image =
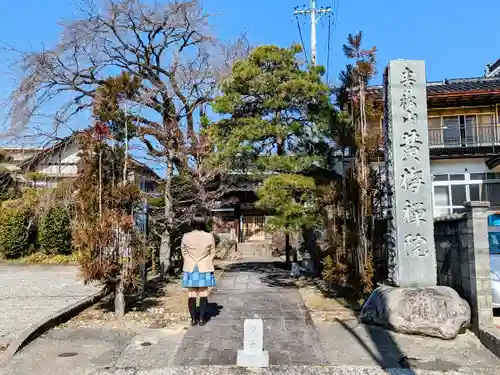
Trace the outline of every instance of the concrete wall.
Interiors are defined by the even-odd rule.
[[[438,284],[453,287],[465,299],[469,302],[472,312],[472,323],[475,328],[484,325],[492,324],[492,297],[490,273],[487,213],[489,202],[467,202],[466,206],[468,210],[464,215],[436,219],[434,228],[438,277]]]
[[[458,216],[436,219],[434,225],[438,280],[438,284],[452,287],[470,304],[472,316],[472,329],[484,344],[496,354],[500,356],[500,331],[493,326],[492,292],[490,270],[488,232],[488,225],[487,221],[489,202],[466,202],[467,213]]]

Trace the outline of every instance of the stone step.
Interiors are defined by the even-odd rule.
[[[248,241],[246,242],[238,243],[236,247],[225,253],[223,257],[219,258],[222,260],[230,260],[253,259],[267,259],[276,258],[274,257],[270,241]]]
[[[248,258],[265,257],[272,257],[272,253],[270,243],[263,241],[257,242],[247,242],[239,243],[237,247],[237,253],[244,259]]]

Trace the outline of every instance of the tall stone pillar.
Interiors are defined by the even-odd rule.
[[[386,174],[388,191],[388,227],[389,279],[394,285],[404,287],[422,287],[436,285],[437,281],[436,266],[436,256],[434,244],[432,201],[432,181],[429,158],[425,61],[397,60],[389,63],[384,75],[385,99],[385,118],[384,125]]]

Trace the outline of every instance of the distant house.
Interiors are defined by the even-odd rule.
[[[0,152],[9,157],[9,160],[1,164],[5,168],[11,171],[19,173],[19,179],[27,184],[32,184],[43,187],[52,187],[57,185],[57,183],[63,180],[75,178],[78,174],[79,150],[75,136],[70,136],[47,148],[0,148]],[[148,193],[154,193],[157,189],[159,178],[158,174],[146,165],[131,157],[129,158],[129,180],[134,181],[138,184],[141,190]],[[28,181],[24,176],[30,172],[34,172],[40,175],[39,181]]]
[[[500,59],[492,64],[487,64],[483,77],[459,78],[427,83],[428,132],[431,174],[432,174],[434,216],[436,217],[464,211],[463,202],[468,201],[486,200],[490,202],[490,213],[500,213]],[[383,123],[383,113],[368,120],[369,134],[382,133]],[[367,90],[368,94],[383,107],[384,90],[383,86],[370,86]],[[383,171],[383,151],[379,151],[372,159],[372,166]]]
[[[9,147],[0,147],[0,153],[8,158],[0,163],[0,167],[1,167],[10,171],[15,171],[19,170],[19,166],[21,163],[37,154],[43,150],[43,148],[27,147],[29,148]]]

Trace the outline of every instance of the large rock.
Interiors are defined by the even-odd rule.
[[[359,319],[360,323],[375,324],[397,332],[432,336],[444,339],[454,339],[462,327],[469,327],[471,318],[471,311],[467,302],[459,296],[454,289],[444,286],[437,286],[421,288],[398,288],[387,286],[381,286],[373,291],[362,307]]]

